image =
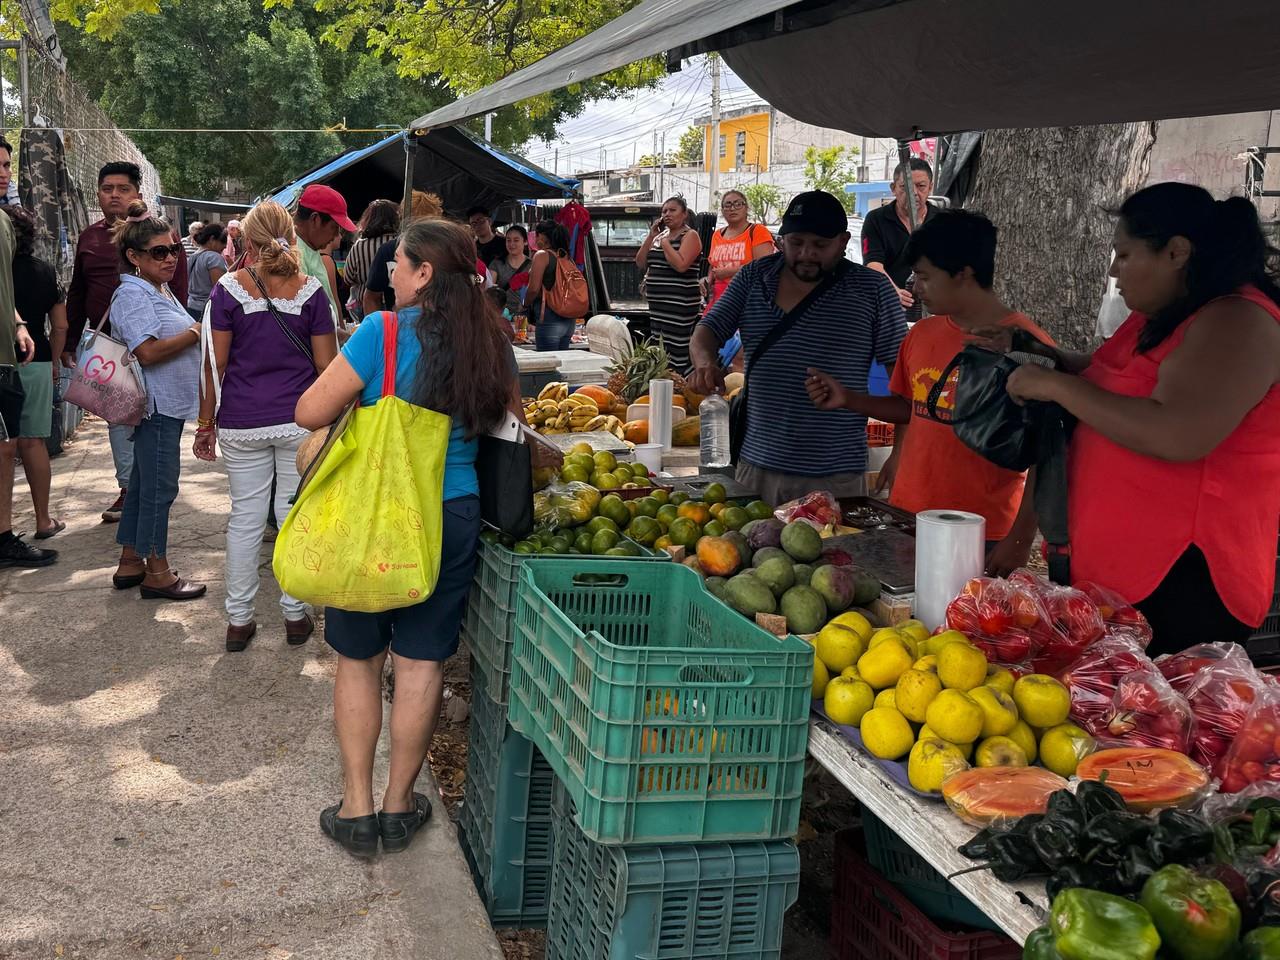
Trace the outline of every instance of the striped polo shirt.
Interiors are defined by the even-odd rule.
[[[740,330],[746,358],[747,395],[747,424],[740,459],[761,469],[815,477],[867,470],[866,416],[849,411],[818,411],[805,390],[806,369],[820,368],[850,389],[866,392],[871,362],[892,365],[907,331],[903,310],[893,286],[885,275],[850,262],[841,277],[805,309],[805,313],[757,364],[751,358],[770,329],[784,317],[775,302],[784,255],[778,254],[745,264],[701,322],[712,331],[721,345]]]

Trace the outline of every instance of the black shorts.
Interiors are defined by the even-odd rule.
[[[15,440],[21,436],[21,417],[24,406],[24,391],[18,366],[0,364],[0,424],[4,425],[0,433],[0,439],[6,438]]]
[[[389,647],[395,654],[410,659],[443,662],[455,653],[459,644],[459,632],[476,564],[480,526],[479,497],[467,496],[446,501],[443,505],[443,524],[441,546],[441,566],[435,591],[422,603],[381,613],[347,611],[329,607],[325,611],[325,640],[336,652],[351,659],[363,660],[377,656]]]

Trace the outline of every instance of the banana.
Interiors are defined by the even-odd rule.
[[[568,392],[568,387],[566,382],[551,382],[544,386],[538,395],[538,401],[549,400],[558,402],[566,397]]]
[[[586,432],[602,429],[606,429],[606,422],[610,419],[608,416],[599,415],[589,420],[585,428]]]
[[[571,417],[569,421],[570,425],[575,432],[585,432],[588,428],[591,421],[590,416],[584,417]]]
[[[617,426],[610,431],[617,439],[621,440],[625,440],[625,431],[621,426]]]

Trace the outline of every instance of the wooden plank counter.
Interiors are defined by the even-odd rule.
[[[939,872],[946,875],[975,865],[956,849],[974,835],[975,829],[961,821],[941,801],[927,801],[903,790],[889,778],[873,760],[848,741],[826,719],[813,718],[810,728],[809,753],[858,799],[860,803],[894,831]],[[955,877],[954,886],[1017,943],[1022,944],[1031,931],[1042,924],[1039,913],[1020,899],[1020,894],[1045,911],[1047,903],[1042,879],[1018,884],[1008,884],[995,880],[987,870]]]

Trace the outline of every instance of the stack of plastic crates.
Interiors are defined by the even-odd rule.
[[[459,819],[460,837],[475,883],[493,923],[498,926],[540,927],[546,924],[552,855],[551,801],[554,778],[550,766],[529,740],[515,732],[507,722],[506,709],[488,694],[485,679],[472,662],[472,694],[465,793]]]
[[[548,560],[525,566],[521,573],[509,705],[511,723],[543,752],[559,781],[547,960],[611,960],[616,957],[775,958],[781,955],[782,916],[797,896],[799,859],[791,839],[798,825],[808,727],[813,649],[797,637],[774,638],[715,599],[694,572],[676,564],[619,564]]]

